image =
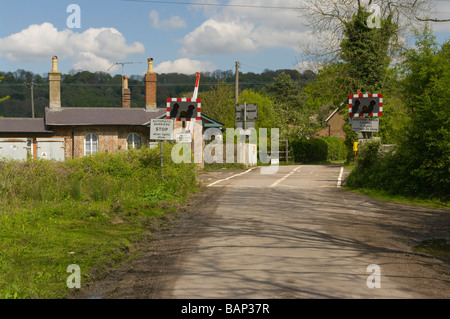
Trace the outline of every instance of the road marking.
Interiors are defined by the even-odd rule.
[[[341,187],[342,183],[342,177],[344,168],[342,167],[341,167],[339,176],[338,178],[337,187]]]
[[[301,166],[299,166],[292,171],[280,179],[276,181],[271,185],[270,186],[270,187],[274,187],[278,185],[278,184],[286,179],[293,174],[299,169],[300,169]]]
[[[212,183],[207,185],[209,187],[214,185],[220,182],[228,180],[234,177],[240,176],[245,174],[256,168],[257,167],[252,167],[254,168],[251,168],[244,172],[233,175],[223,179],[218,180]]]

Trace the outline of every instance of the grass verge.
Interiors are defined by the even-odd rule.
[[[430,240],[425,240],[421,242],[417,245],[412,248],[412,251],[425,253],[433,256],[446,258],[450,258],[450,242],[449,242],[445,239],[432,239]]]
[[[170,164],[170,149],[166,154],[164,178],[161,177],[158,153],[150,149],[113,154],[105,154],[61,162],[36,161],[20,162],[0,162],[0,298],[35,299],[64,298],[71,294],[66,281],[72,273],[66,271],[69,265],[75,264],[80,267],[82,287],[100,276],[108,268],[125,259],[132,243],[152,235],[148,232],[167,214],[176,214],[178,206],[186,200],[189,193],[196,192],[198,185],[195,176],[195,169],[187,164]]]
[[[364,195],[381,200],[391,202],[402,204],[422,206],[426,207],[435,208],[441,208],[450,209],[450,203],[441,201],[436,199],[423,199],[411,197],[407,197],[398,195],[393,195],[383,191],[363,188],[358,188],[358,189],[347,187],[342,188],[347,191]]]

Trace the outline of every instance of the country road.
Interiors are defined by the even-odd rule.
[[[101,283],[86,290],[84,298],[164,298],[185,299],[208,298],[384,298],[450,298],[450,261],[412,252],[411,247],[423,239],[442,238],[450,239],[450,211],[387,203],[343,190],[338,186],[347,173],[337,165],[305,165],[300,166],[281,166],[275,174],[262,175],[259,168],[241,171],[223,171],[203,172],[198,175],[207,189],[201,198],[189,208],[189,214],[174,223],[173,227],[141,249],[142,257],[114,271]]]

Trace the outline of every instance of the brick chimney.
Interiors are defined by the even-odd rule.
[[[61,108],[61,93],[60,88],[61,78],[61,74],[58,70],[57,64],[58,60],[57,56],[52,57],[52,70],[48,73],[49,77],[49,104],[50,110],[60,110]]]
[[[147,74],[146,74],[144,79],[145,83],[145,106],[146,110],[156,110],[157,106],[156,99],[157,77],[153,70],[153,59],[149,57],[148,62],[148,69]]]
[[[122,107],[125,108],[130,108],[131,106],[131,91],[128,87],[128,77],[124,76],[123,79],[122,98]]]

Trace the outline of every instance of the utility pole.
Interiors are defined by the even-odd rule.
[[[239,83],[239,61],[236,61],[236,66],[235,83],[235,104],[238,104],[238,99],[239,89],[238,91]]]
[[[32,82],[28,83],[26,82],[23,84],[28,85],[30,85],[31,97],[31,102],[32,114],[32,118],[36,117],[35,116],[34,105],[34,85],[36,85],[36,84]]]

